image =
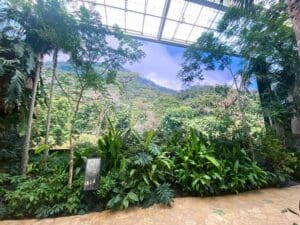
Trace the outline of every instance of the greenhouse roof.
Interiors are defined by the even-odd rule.
[[[228,5],[226,0],[223,1],[223,5],[219,4],[220,0],[79,0],[77,1],[70,1],[68,6],[71,11],[78,10],[81,5],[95,10],[100,13],[103,24],[110,28],[117,25],[127,34],[138,38],[165,43],[186,46],[195,42],[202,33],[209,30],[215,31],[218,22],[224,14]]]

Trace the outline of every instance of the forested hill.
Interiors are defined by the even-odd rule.
[[[158,93],[159,94],[167,94],[174,95],[178,93],[177,91],[161,86],[148,79],[143,77],[137,73],[133,73],[129,71],[124,69],[124,70],[120,72],[118,78],[117,76],[117,81],[120,81],[124,83],[130,83],[131,86],[140,89],[148,89]],[[57,66],[58,67],[58,71],[65,73],[71,73],[73,72],[72,67],[69,63],[65,62],[59,62]],[[51,69],[52,66],[52,62],[45,62],[44,65],[45,68]]]
[[[80,108],[76,124],[76,132],[82,135],[96,135],[106,118],[113,120],[121,126],[129,126],[142,133],[150,129],[156,129],[160,128],[173,130],[182,127],[193,127],[205,133],[210,134],[217,127],[222,128],[224,132],[230,132],[240,121],[236,101],[236,91],[227,86],[194,86],[179,92],[160,86],[149,80],[142,77],[136,73],[126,71],[122,71],[118,73],[114,84],[108,84],[103,91],[96,91],[92,89],[85,91]],[[56,82],[55,89],[55,98],[53,111],[57,113],[54,117],[57,117],[59,122],[61,119],[63,123],[54,125],[55,129],[52,133],[61,130],[58,137],[68,133],[68,118],[72,113],[73,109],[68,106],[68,102],[76,100],[78,93],[78,87],[71,66],[66,63],[59,63],[58,68],[57,77],[61,86],[65,89],[65,93]],[[243,93],[243,100],[249,121],[251,121],[253,130],[260,129],[262,122],[261,114],[257,113],[260,109],[257,93]],[[52,63],[45,63],[43,75],[46,92],[48,92],[52,73],[51,67]],[[47,106],[42,104],[38,109],[44,115],[37,118],[46,118]],[[45,121],[41,121],[36,124],[40,124],[42,129]],[[69,100],[64,94],[69,92]]]

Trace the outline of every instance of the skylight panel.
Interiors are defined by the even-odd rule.
[[[173,21],[169,20],[166,20],[164,28],[162,35],[162,38],[167,39],[172,39],[174,35],[178,22]]]
[[[144,26],[143,29],[143,33],[147,35],[153,36],[153,37],[157,36],[160,25],[161,19],[156,17],[150,16],[145,16]]]
[[[73,1],[75,2],[69,1],[71,2],[67,2],[66,6],[67,10],[71,12],[75,12],[79,10],[81,6],[85,5],[84,4],[83,2],[79,2],[75,1],[77,2]]]
[[[135,31],[139,31],[141,34],[143,22],[143,15],[141,14],[127,11],[126,14],[126,29],[132,30]]]
[[[206,31],[207,30],[199,27],[193,27],[193,28],[188,38],[188,41],[191,42],[196,42],[198,38],[202,35],[202,33]]]
[[[216,15],[218,11],[214,9],[212,9],[208,7],[203,7],[203,10],[202,10],[200,15],[196,23],[196,25],[205,27],[209,27]]]
[[[125,26],[125,22],[124,11],[122,10],[117,9],[108,7],[106,7],[106,10],[108,17],[107,25],[112,26],[117,25],[121,28],[124,28]]]
[[[183,0],[171,0],[171,2],[167,17],[170,19],[172,19],[178,21],[180,20],[180,17],[185,4],[185,1]]]
[[[222,18],[225,13],[220,11],[219,12],[216,17],[211,26],[212,29],[216,29],[218,24]]]
[[[134,11],[135,11],[139,12],[144,13],[145,7],[145,5],[146,1],[144,0],[127,0],[127,9]]]
[[[120,8],[125,9],[125,1],[123,0],[104,0],[104,2],[107,6],[111,6]]]
[[[162,16],[163,11],[165,3],[166,0],[148,0],[147,8],[146,13],[151,15]]]
[[[98,13],[99,11],[99,13],[101,17],[101,22],[106,25],[108,25],[106,20],[105,7],[101,5],[95,5],[94,8]]]
[[[202,5],[201,7],[201,5],[190,2],[189,2],[186,9],[184,14],[183,21],[187,23],[194,24],[196,21],[203,7]]]
[[[181,23],[183,24],[179,24],[178,28],[175,34],[174,39],[186,41],[188,37],[190,32],[191,32],[192,26],[190,25],[185,24]]]
[[[142,37],[155,40],[161,40],[173,43],[177,43],[185,45],[195,42],[202,33],[208,30],[216,30],[218,24],[224,14],[224,8],[220,7],[220,11],[217,5],[213,5],[202,3],[202,0],[81,0],[79,1],[67,1],[66,6],[71,13],[79,10],[80,6],[84,5],[89,9],[94,9],[100,14],[102,24],[111,27],[115,25],[119,26],[126,34],[138,37]],[[205,0],[219,4],[220,0]],[[226,6],[230,0],[223,0]],[[160,33],[160,28],[162,28],[162,33]],[[167,11],[167,15],[163,14]]]
[[[105,4],[105,0],[92,0],[92,2],[100,4]],[[107,1],[108,0],[106,0],[106,1]]]

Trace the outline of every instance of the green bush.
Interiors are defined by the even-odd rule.
[[[174,194],[170,187],[170,185],[165,182],[168,173],[170,173],[172,166],[172,162],[167,156],[167,152],[162,152],[160,147],[151,142],[155,131],[150,131],[147,135],[145,139],[137,134],[133,134],[135,137],[137,143],[136,148],[132,148],[124,154],[126,147],[120,144],[126,142],[122,141],[122,134],[116,136],[119,138],[112,138],[112,133],[117,134],[119,133],[115,131],[113,132],[109,132],[105,139],[106,146],[114,146],[106,149],[105,156],[110,155],[112,159],[106,162],[106,168],[112,168],[110,172],[103,171],[104,173],[100,182],[100,188],[97,192],[98,196],[105,201],[107,201],[107,208],[116,209],[124,209],[132,205],[141,205],[148,206],[157,203],[162,203],[167,205],[171,204]],[[117,159],[115,153],[117,149],[119,154]],[[103,145],[98,145],[103,148]]]
[[[82,184],[83,182],[81,178],[74,181],[72,190],[67,188],[67,173],[62,174],[54,174],[50,177],[40,176],[34,178],[22,176],[15,176],[7,178],[6,181],[10,183],[9,189],[3,190],[2,189],[4,202],[6,209],[6,217],[21,218],[31,216],[40,218],[59,215],[63,215],[80,213],[85,208],[81,206],[82,194]]]
[[[209,144],[201,134],[192,128],[190,132],[187,136],[185,143],[179,151],[177,151],[174,158],[176,167],[175,170],[175,175],[177,179],[177,183],[181,186],[182,190],[189,193],[202,196],[211,195],[216,195],[226,193],[238,192],[253,189],[259,188],[267,183],[267,173],[257,166],[256,163],[251,161],[244,150],[238,147],[238,145],[226,146],[215,144]]]
[[[298,163],[298,160],[294,152],[288,149],[284,145],[283,140],[279,139],[274,133],[270,132],[269,133],[261,135],[258,144],[257,149],[258,155],[258,159],[260,163],[264,168],[272,173],[270,177],[271,181],[269,182],[274,185],[280,185],[278,186],[286,185],[297,167]]]

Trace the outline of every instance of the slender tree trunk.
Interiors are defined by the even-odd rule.
[[[252,144],[250,134],[249,136],[249,131],[250,131],[248,126],[246,117],[244,109],[242,102],[241,93],[241,87],[239,87],[236,76],[235,77],[233,73],[232,72],[232,76],[236,90],[237,94],[238,107],[241,115],[242,127],[243,131],[244,129],[244,133],[246,136],[244,137],[248,148],[250,149],[251,157],[254,162],[255,159],[255,155]]]
[[[273,126],[273,124],[272,120],[266,111],[266,108],[271,104],[270,91],[271,91],[270,82],[265,78],[260,78],[258,75],[256,78],[257,82],[258,92],[260,100],[261,106],[263,113],[264,122],[266,127],[269,126]]]
[[[102,124],[103,119],[105,115],[106,111],[104,108],[103,111],[102,109],[99,115],[97,126],[96,131],[96,136],[99,137]]]
[[[68,184],[68,188],[71,189],[72,187],[73,176],[74,158],[74,152],[73,139],[74,127],[77,116],[77,115],[79,108],[80,103],[83,95],[84,88],[82,87],[80,91],[80,93],[78,99],[76,103],[76,105],[75,109],[74,114],[71,125],[71,129],[69,139],[70,152],[69,163],[69,173]]]
[[[243,127],[246,123],[246,118],[244,110],[242,105],[241,92],[239,87],[238,86],[236,78],[234,76],[233,80],[234,78],[235,88],[236,86],[237,97],[239,110],[241,114],[241,120],[242,118]]]
[[[49,152],[49,146],[48,148],[49,142],[49,138],[51,119],[52,101],[53,96],[54,82],[56,74],[57,65],[58,49],[55,49],[53,55],[53,71],[51,81],[49,98],[49,102],[47,114],[46,130],[45,139],[45,143],[47,146],[47,147],[44,153],[44,160],[45,164],[44,165],[46,169],[47,164],[47,160],[46,162]]]
[[[34,84],[32,92],[30,107],[29,112],[28,122],[27,126],[27,130],[24,143],[24,148],[22,154],[21,168],[21,172],[22,174],[26,174],[27,170],[27,167],[29,159],[29,151],[31,135],[32,128],[33,116],[37,91],[39,80],[43,62],[43,56],[40,52],[37,56],[36,66],[35,69],[35,73]]]
[[[298,53],[300,58],[300,0],[286,0],[286,5],[287,3],[289,17],[290,17],[292,22],[295,33],[297,43]]]

